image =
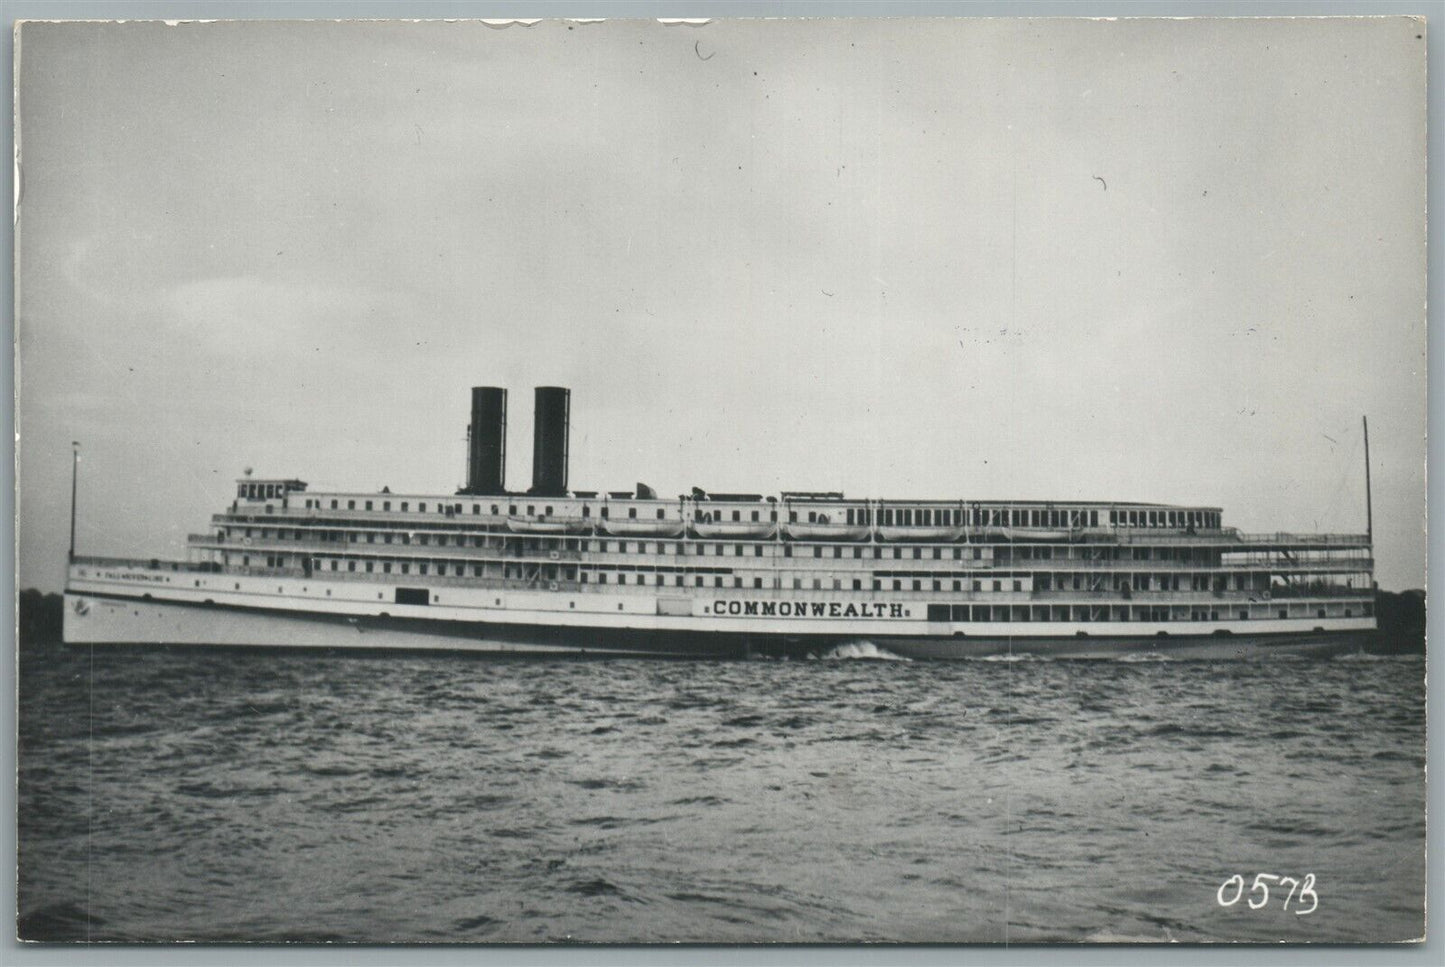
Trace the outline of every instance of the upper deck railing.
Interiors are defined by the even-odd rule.
[[[1329,533],[1317,534],[1280,532],[1268,533],[1247,533],[1237,532],[1236,537],[1240,543],[1251,544],[1313,544],[1369,547],[1370,539],[1368,535],[1358,534]]]

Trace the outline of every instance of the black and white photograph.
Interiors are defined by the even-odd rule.
[[[24,21],[15,27],[16,890],[16,938],[38,943],[887,944],[1418,943],[1426,938],[1426,20],[1422,17],[1036,18],[1021,16],[598,20]]]

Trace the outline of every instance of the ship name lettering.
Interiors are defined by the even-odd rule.
[[[781,601],[729,600],[714,599],[710,610],[713,615],[783,617],[873,618],[903,618],[907,616],[904,605],[896,603],[882,603]]]

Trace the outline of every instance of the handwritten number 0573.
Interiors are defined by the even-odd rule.
[[[1280,889],[1289,888],[1282,905],[1286,910],[1297,900],[1295,915],[1305,915],[1315,912],[1320,901],[1314,888],[1316,880],[1314,874],[1306,874],[1302,881],[1293,877],[1259,873],[1247,890],[1244,876],[1237,874],[1230,877],[1217,889],[1217,900],[1220,906],[1229,907],[1234,905],[1247,895],[1246,903],[1251,910],[1259,910],[1268,905],[1270,897],[1269,884],[1277,884]]]

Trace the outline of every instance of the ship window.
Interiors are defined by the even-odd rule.
[[[679,574],[675,578],[675,585],[679,587],[683,586],[684,582],[684,576]]]
[[[880,580],[875,578],[872,582],[872,589],[876,591],[881,589],[882,583]]]
[[[734,556],[743,556],[744,552],[743,545],[741,544],[734,544]]]
[[[798,518],[797,517],[797,512],[790,510],[789,513],[789,519],[788,517],[790,523],[796,523]]]
[[[605,573],[600,573],[598,576],[598,584],[608,584],[608,575]]]
[[[365,502],[365,510],[369,511],[373,510],[373,502],[369,500]]]
[[[618,574],[618,585],[626,585],[627,581],[627,574]]]
[[[763,546],[759,544],[754,546],[754,557],[762,557]]]
[[[921,590],[921,580],[914,580],[912,583],[912,590],[917,591]]]
[[[822,546],[814,546],[813,550],[815,558],[822,558]]]
[[[714,576],[714,586],[720,589],[723,585],[723,580],[721,576]]]
[[[842,547],[835,546],[833,549],[833,558],[841,558],[843,549]]]
[[[793,549],[791,545],[784,545],[784,556],[790,559],[793,555]]]
[[[392,569],[392,564],[388,562],[383,564],[383,573],[391,573]]]
[[[353,573],[356,569],[356,561],[350,561],[349,560],[347,570]]]
[[[901,590],[901,580],[895,578],[892,583],[893,590]]]
[[[665,519],[665,512],[663,508],[658,508],[656,511],[656,519],[661,520]]]
[[[759,521],[759,511],[753,510],[751,513],[751,521],[755,522]]]
[[[856,578],[852,580],[851,586],[853,590],[861,590],[861,580]]]
[[[793,589],[802,589],[802,579],[794,577],[793,582]]]
[[[609,508],[604,505],[600,511],[600,515],[602,519],[607,519],[609,515]]]

